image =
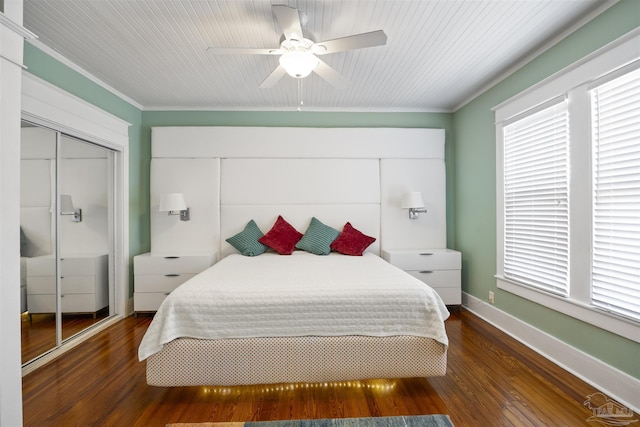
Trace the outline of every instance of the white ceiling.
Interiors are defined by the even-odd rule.
[[[278,64],[278,56],[212,55],[206,47],[278,47],[282,32],[272,14],[270,4],[285,4],[295,7],[309,17],[305,28],[318,42],[383,28],[388,38],[387,45],[322,56],[324,61],[350,80],[350,87],[342,90],[333,87],[314,74],[301,80],[301,96],[306,110],[454,111],[500,77],[555,40],[574,25],[584,21],[614,3],[601,0],[253,0],[24,0],[24,26],[39,36],[38,44],[60,54],[105,85],[145,109],[294,110],[298,102],[298,80],[286,76],[271,89],[258,89],[259,85]]]

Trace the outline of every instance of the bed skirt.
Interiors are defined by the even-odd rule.
[[[446,346],[430,338],[410,336],[377,337],[363,336],[344,336],[330,337],[308,336],[304,337],[282,337],[206,340],[181,338],[164,345],[163,349],[147,359],[147,384],[155,386],[223,386],[306,382],[311,383],[374,379],[444,376],[446,372],[447,356]]]

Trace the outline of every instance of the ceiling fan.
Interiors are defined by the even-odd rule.
[[[334,86],[340,88],[344,88],[350,84],[348,80],[334,69],[318,58],[318,56],[350,50],[385,45],[387,37],[383,30],[358,34],[321,42],[316,42],[303,36],[302,24],[298,9],[284,5],[272,5],[272,11],[283,32],[283,38],[279,48],[219,48],[209,47],[206,51],[216,54],[280,55],[278,67],[260,84],[259,88],[269,88],[273,86],[286,74],[299,79],[306,77],[313,72]]]

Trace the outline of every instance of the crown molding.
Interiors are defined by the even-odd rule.
[[[25,39],[36,39],[37,35],[25,28],[21,25],[17,23],[5,15],[4,13],[0,12],[0,25],[11,30],[20,36]]]
[[[70,60],[58,52],[54,50],[38,40],[28,40],[28,42],[38,49],[79,74],[126,102],[140,110],[144,110],[144,107],[136,101],[112,87]]]

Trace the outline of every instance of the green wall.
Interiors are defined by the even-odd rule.
[[[509,77],[456,112],[453,121],[454,125],[455,191],[447,195],[453,196],[455,209],[453,221],[457,229],[453,246],[463,253],[463,290],[480,299],[487,301],[489,291],[495,292],[495,303],[496,307],[635,377],[640,378],[640,348],[639,344],[544,307],[496,288],[496,172],[495,117],[491,108],[630,31],[640,26],[640,3],[636,0],[626,0],[617,4]]]

